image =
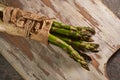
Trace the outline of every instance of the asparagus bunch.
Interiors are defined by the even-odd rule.
[[[95,34],[95,30],[93,28],[87,27],[79,27],[67,25],[64,24],[56,21],[53,21],[53,22],[50,32],[48,40],[50,41],[48,42],[58,46],[64,50],[68,53],[69,53],[70,57],[71,57],[76,61],[80,63],[82,67],[88,70],[89,70],[88,63],[86,61],[86,57],[87,59],[87,60],[91,60],[91,58],[87,55],[82,52],[88,51],[97,52],[98,50],[99,45],[95,43],[94,43],[90,41],[94,41],[91,38],[91,36]]]
[[[67,25],[56,21],[53,21],[53,23],[51,27],[50,33],[48,39],[49,43],[56,45],[66,51],[70,56],[71,57],[76,61],[81,64],[82,67],[88,70],[89,70],[88,63],[87,64],[86,59],[89,60],[91,60],[91,58],[87,55],[83,53],[82,52],[88,51],[96,52],[99,46],[98,44],[92,43],[90,42],[94,40],[91,39],[91,36],[95,34],[95,30],[93,28],[87,27],[80,27]],[[6,27],[5,27],[7,31],[5,31],[11,34],[16,35],[18,34],[16,33],[18,32],[14,32],[18,29],[13,27],[13,29],[9,29],[10,27],[8,27],[10,25],[6,25],[4,24]],[[0,5],[1,6],[0,8],[0,12],[4,12],[3,11],[5,7],[6,6]],[[18,35],[22,36],[22,31],[20,35],[19,33]],[[3,23],[2,21],[0,24],[2,25]],[[12,32],[12,34],[10,30],[14,30]],[[12,28],[13,25],[11,25],[11,27]],[[38,38],[35,39],[38,40]],[[2,29],[1,31],[3,31]],[[81,49],[82,51],[81,53]]]

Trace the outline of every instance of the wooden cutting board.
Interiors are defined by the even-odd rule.
[[[94,27],[96,31],[96,35],[92,37],[96,40],[94,41],[100,44],[99,52],[97,53],[86,53],[91,56],[93,60],[92,61],[89,65],[90,69],[90,71],[88,71],[82,68],[79,64],[69,57],[69,55],[59,48],[55,46],[51,45],[53,49],[52,51],[50,48],[43,44],[39,42],[19,37],[12,36],[4,33],[0,33],[0,51],[1,53],[8,61],[19,73],[25,80],[108,80],[108,78],[106,72],[106,64],[109,59],[114,53],[114,52],[120,48],[120,36],[119,38],[120,30],[120,20],[100,1],[102,0],[15,0],[3,0],[5,4],[6,3],[11,6],[18,7],[24,10],[25,10],[36,13],[40,15],[45,15],[50,17],[55,18],[59,21],[61,21],[67,24],[79,26],[89,26]]]

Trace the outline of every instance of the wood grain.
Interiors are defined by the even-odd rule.
[[[96,30],[96,35],[93,37],[95,41],[96,42],[100,44],[100,51],[97,53],[86,53],[91,56],[93,60],[89,65],[91,71],[86,71],[85,69],[81,68],[81,66],[73,60],[63,51],[59,48],[53,45],[47,46],[39,42],[19,37],[11,36],[7,34],[3,33],[0,34],[0,49],[1,53],[9,62],[22,76],[25,80],[108,80],[106,72],[106,64],[108,60],[113,54],[116,50],[120,48],[120,36],[119,38],[120,30],[120,21],[107,7],[102,4],[101,0],[20,0],[16,1],[12,0],[6,0],[7,3],[8,1],[8,5],[19,7],[22,9],[32,12],[56,18],[59,21],[61,21],[68,24],[78,26],[90,26],[95,28]]]

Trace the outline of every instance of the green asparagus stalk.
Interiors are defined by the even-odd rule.
[[[80,32],[90,33],[94,35],[95,33],[95,29],[94,28],[86,27],[81,26],[83,27],[79,26],[72,26],[61,23],[62,22],[53,21],[52,27],[53,26],[60,28],[67,29],[67,30],[71,30],[75,31]]]
[[[69,53],[70,57],[71,57],[75,60],[80,63],[82,67],[88,70],[89,70],[88,64],[87,63],[82,56],[80,56],[78,52],[75,50],[69,45],[68,44],[57,37],[51,34],[49,34],[48,41],[53,44],[58,46],[64,50]]]
[[[86,51],[87,49],[87,51],[98,52],[98,50],[97,50],[99,46],[98,44],[88,42],[84,41],[75,41],[66,37],[54,34],[57,36],[62,40],[71,45],[71,46],[76,48],[77,49]]]
[[[91,39],[91,34],[85,33],[80,32],[82,33],[75,32],[77,31],[68,30],[60,28],[59,28],[52,26],[50,32],[54,34],[55,33],[61,34],[61,35],[69,37],[74,39],[81,40],[90,41]]]
[[[54,21],[53,22],[52,26],[58,27],[59,28],[63,28],[64,29],[77,31],[77,28],[72,26],[66,25],[60,22]]]

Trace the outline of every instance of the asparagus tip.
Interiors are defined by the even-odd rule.
[[[89,71],[90,71],[90,70],[87,64],[85,65],[81,65],[82,67]]]
[[[95,41],[91,38],[89,38],[88,42],[93,42]]]

